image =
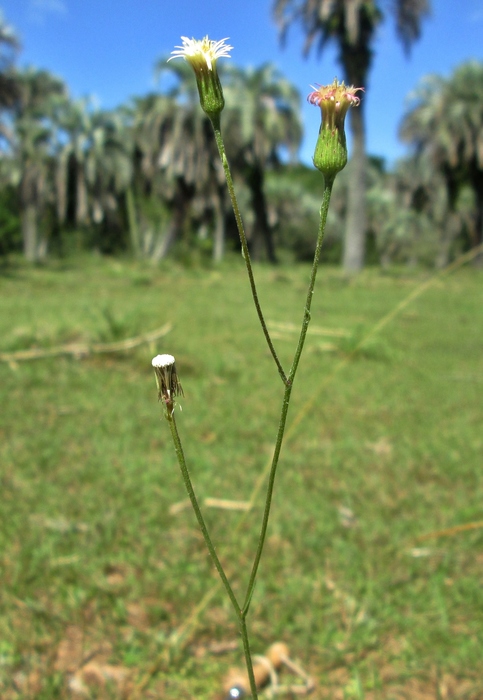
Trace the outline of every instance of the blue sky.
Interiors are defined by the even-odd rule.
[[[47,69],[63,78],[74,97],[93,95],[100,107],[110,108],[155,88],[153,65],[158,58],[169,53],[179,41],[181,35],[200,38],[207,34],[213,39],[228,37],[233,46],[232,61],[244,66],[274,62],[302,93],[305,136],[301,151],[302,160],[310,162],[320,122],[319,110],[304,101],[312,83],[330,83],[335,76],[344,77],[332,49],[318,58],[315,53],[305,60],[302,56],[303,37],[299,29],[291,29],[285,49],[280,48],[276,28],[271,15],[272,0],[0,0],[5,19],[18,31],[23,47],[18,63]],[[396,38],[392,18],[389,11],[376,39],[374,61],[364,98],[367,116],[369,152],[386,158],[390,163],[405,153],[404,145],[398,141],[397,132],[407,96],[423,75],[430,73],[449,74],[459,63],[471,59],[483,60],[483,0],[432,0],[433,14],[424,22],[422,37],[415,45],[408,60]],[[381,5],[389,8],[392,0],[381,0]]]

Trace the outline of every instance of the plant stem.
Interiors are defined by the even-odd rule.
[[[310,311],[322,244],[324,235],[333,183],[333,179],[326,182],[320,212],[320,222],[317,240],[301,330],[293,361],[287,381],[284,393],[281,412],[274,453],[269,477],[264,511],[259,539],[241,614],[246,615],[249,608],[255,585],[259,565],[264,546],[272,501],[273,491],[277,467],[285,430],[286,422],[293,384],[304,345],[311,316]]]
[[[289,382],[293,383],[304,345],[311,316],[310,312],[314,289],[316,278],[327,218],[334,179],[329,180],[326,178],[325,185],[320,212],[320,223],[313,263],[307,296],[305,310],[299,340],[292,365],[288,377]]]
[[[166,409],[165,414],[169,424],[179,464],[186,489],[207,547],[234,609],[239,624],[252,696],[252,700],[258,700],[258,696],[254,674],[246,620],[255,586],[259,566],[264,546],[270,513],[277,467],[284,435],[293,384],[303,349],[310,321],[310,311],[333,184],[333,180],[326,181],[320,213],[320,223],[300,335],[289,375],[285,375],[272,344],[259,303],[252,271],[245,234],[234,191],[233,184],[219,129],[213,124],[236,218],[253,296],[263,330],[285,387],[277,436],[268,482],[267,492],[260,535],[243,606],[240,606],[222,565],[217,555],[198,503],[187,467],[186,462],[173,411]]]
[[[219,116],[211,120],[218,149],[224,171],[231,202],[242,247],[242,251],[246,266],[253,298],[261,326],[271,353],[276,364],[280,376],[284,384],[287,385],[288,378],[280,362],[269,333],[263,314],[258,297],[244,226],[237,200],[232,177],[221,132]]]
[[[254,676],[252,659],[248,633],[246,622],[246,613],[241,612],[239,620],[240,624],[240,629],[243,645],[246,665],[249,679],[252,696],[252,700],[258,700],[258,695],[255,678]]]
[[[247,629],[246,622],[246,616],[241,609],[237,599],[214,547],[195,494],[187,466],[181,441],[177,428],[174,413],[168,409],[164,413],[169,424],[176,453],[185,486],[205,542],[226,591],[229,597],[235,612],[239,625],[242,638],[246,664],[250,685],[253,700],[258,700],[257,690],[254,675]]]
[[[189,497],[205,542],[217,570],[238,617],[240,616],[240,607],[235,595],[216,552],[207,528],[195,494],[187,467],[181,442],[173,413],[167,410],[165,414],[169,424],[173,440],[178,461],[187,492]]]

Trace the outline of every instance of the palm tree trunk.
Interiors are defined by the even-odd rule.
[[[475,228],[474,227],[475,233],[473,244],[475,247],[483,243],[483,170],[478,168],[474,168],[472,174],[472,185],[475,196],[476,205]],[[477,255],[474,261],[474,265],[479,268],[483,268],[483,252]]]
[[[352,155],[350,163],[349,184],[346,227],[344,243],[343,266],[345,271],[352,273],[360,271],[364,265],[366,238],[366,204],[365,200],[366,184],[366,159],[364,113],[362,105],[358,108],[350,110],[352,141]]]
[[[23,245],[23,249],[25,257],[28,262],[37,262],[39,255],[38,226],[38,193],[39,187],[35,169],[27,161],[24,165],[24,170],[22,179],[20,183],[20,214]]]
[[[460,225],[459,218],[452,209],[449,209],[444,222],[441,228],[441,234],[439,240],[439,244],[436,253],[434,264],[436,269],[440,270],[444,268],[449,264],[450,258],[450,252],[452,243],[460,232]]]
[[[68,195],[67,191],[68,187],[68,165],[65,157],[63,153],[61,153],[57,161],[55,175],[56,197],[56,208],[57,218],[60,225],[64,225],[67,215],[68,199]]]
[[[165,258],[175,241],[181,238],[186,222],[190,204],[194,194],[194,186],[185,182],[183,178],[178,177],[173,203],[173,208],[171,220],[165,235],[153,253],[152,259],[157,262]]]
[[[126,205],[130,238],[132,252],[135,257],[139,257],[141,248],[139,230],[137,218],[134,194],[132,185],[129,185],[126,191],[125,198],[126,196]]]
[[[25,257],[28,262],[38,262],[38,246],[37,215],[37,209],[35,205],[36,204],[28,203],[22,206],[21,213],[21,224],[23,244],[23,248]]]
[[[151,258],[156,263],[166,258],[176,238],[176,224],[172,221],[171,221],[165,234],[162,238],[156,245],[153,251]]]
[[[76,225],[81,225],[87,223],[89,215],[86,181],[84,171],[84,167],[82,163],[78,162],[76,164],[76,211],[75,213]]]
[[[250,168],[247,179],[247,182],[251,192],[251,201],[255,219],[254,223],[251,255],[253,260],[257,261],[261,259],[264,246],[269,263],[276,264],[277,262],[273,240],[272,230],[268,221],[266,200],[264,190],[264,174],[262,166],[257,164]]]

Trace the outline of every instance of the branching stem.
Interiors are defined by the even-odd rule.
[[[242,610],[246,614],[249,608],[255,585],[259,565],[264,546],[268,524],[272,500],[275,478],[285,430],[286,422],[293,385],[305,341],[310,320],[310,311],[324,234],[333,183],[333,180],[326,183],[320,213],[320,224],[305,307],[301,330],[293,362],[290,371],[284,393],[277,437],[268,482],[265,505],[260,535]]]
[[[243,224],[234,189],[233,182],[221,135],[219,118],[212,119],[216,141],[224,169],[233,209],[237,225],[253,298],[261,325],[270,350],[285,387],[275,446],[269,476],[264,510],[260,534],[243,604],[240,605],[217,554],[195,495],[177,428],[173,410],[166,408],[165,414],[169,424],[183,480],[205,542],[235,612],[241,633],[249,681],[253,700],[258,700],[258,696],[254,674],[246,620],[254,590],[259,566],[265,543],[273,495],[275,479],[282,445],[293,386],[306,338],[311,316],[311,307],[334,178],[325,182],[325,186],[320,213],[320,223],[300,334],[289,374],[287,376],[282,367],[274,347],[260,306]]]
[[[176,454],[184,483],[205,542],[220,577],[223,585],[229,597],[235,612],[238,622],[242,639],[247,669],[253,700],[258,700],[258,696],[254,674],[246,621],[246,614],[241,609],[235,594],[218,557],[196,497],[192,484],[191,478],[187,467],[185,458],[173,411],[168,410],[165,413],[171,432]]]
[[[277,367],[280,376],[284,384],[287,385],[287,376],[280,362],[269,333],[259,301],[244,226],[239,208],[232,177],[220,128],[220,119],[217,117],[212,119],[212,124],[216,142],[224,171],[230,198],[242,247],[242,251],[246,266],[253,299],[262,329],[266,339],[269,348]]]

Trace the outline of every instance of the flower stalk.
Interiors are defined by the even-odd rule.
[[[184,58],[193,68],[197,83],[201,106],[210,119],[213,129],[217,146],[224,171],[233,211],[241,244],[243,257],[246,265],[253,300],[264,335],[282,381],[286,384],[287,377],[281,364],[270,336],[264,317],[259,300],[250,257],[246,235],[233,183],[231,172],[221,131],[221,122],[220,117],[225,103],[216,65],[217,58],[230,57],[229,52],[233,47],[225,44],[226,38],[216,42],[209,40],[207,36],[201,41],[182,37],[183,46],[177,46],[169,60],[176,58]]]
[[[248,675],[251,689],[254,700],[258,700],[246,620],[246,613],[242,610],[224,569],[218,556],[207,527],[195,493],[187,466],[185,457],[174,414],[175,396],[182,392],[175,365],[175,358],[171,355],[165,354],[156,356],[152,361],[158,390],[158,400],[162,401],[165,407],[164,414],[169,425],[178,462],[187,493],[189,498],[204,540],[236,615],[242,639]]]
[[[331,86],[318,86],[308,97],[309,102],[321,108],[322,121],[314,155],[314,164],[324,175],[324,187],[320,215],[320,222],[299,337],[290,370],[287,374],[281,364],[268,331],[259,301],[243,223],[236,196],[221,131],[220,116],[224,106],[223,92],[216,68],[216,59],[228,56],[232,47],[225,44],[225,39],[218,42],[211,41],[206,37],[200,41],[182,37],[183,45],[174,50],[172,58],[182,57],[192,65],[196,77],[201,106],[211,121],[224,171],[239,234],[254,302],[266,340],[284,385],[284,391],[274,451],[269,476],[260,533],[242,605],[241,606],[217,554],[205,522],[192,485],[174,415],[175,398],[183,394],[173,355],[159,355],[153,360],[159,399],[163,404],[165,416],[169,424],[178,461],[187,491],[207,547],[235,612],[242,638],[252,700],[258,700],[247,626],[247,618],[266,538],[275,482],[294,382],[304,347],[311,316],[311,307],[333,185],[336,176],[347,164],[347,150],[344,123],[348,109],[359,104],[360,98],[355,94],[363,88],[347,87],[335,79]]]
[[[227,186],[241,244],[242,252],[246,267],[253,299],[261,327],[265,337],[268,346],[284,385],[287,385],[287,376],[279,359],[268,329],[260,303],[256,286],[245,230],[238,203],[228,160],[226,156],[226,151],[221,132],[219,116],[212,121],[215,138],[225,175]]]
[[[256,552],[251,572],[243,607],[243,612],[248,612],[256,581],[259,566],[265,542],[270,513],[276,474],[285,431],[286,423],[295,376],[299,365],[311,317],[311,306],[322,246],[333,184],[333,181],[326,183],[320,213],[320,223],[317,241],[306,300],[300,335],[284,393],[281,412],[273,457],[269,476],[262,523]]]

